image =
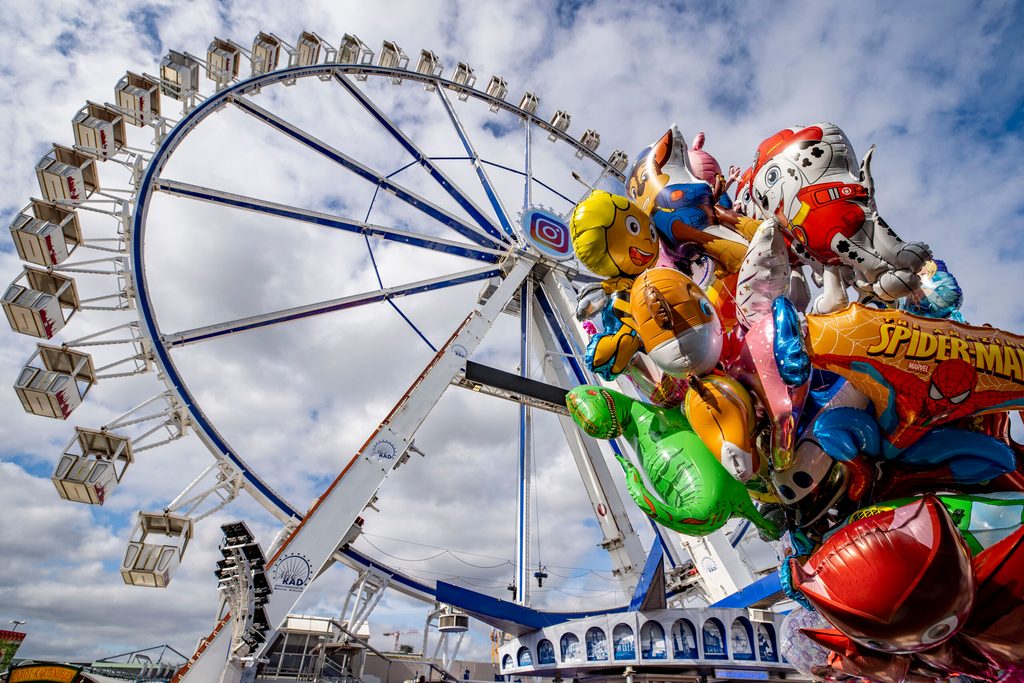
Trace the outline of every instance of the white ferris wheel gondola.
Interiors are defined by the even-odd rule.
[[[59,265],[67,259],[83,241],[82,233],[78,215],[72,208],[56,203],[33,199],[15,218],[10,227],[14,243],[19,256],[24,261],[41,266],[50,267]]]
[[[79,406],[98,378],[90,355],[68,348],[38,344],[36,353],[26,362],[15,383],[15,390],[27,413],[66,420],[75,408]],[[36,361],[41,361],[42,367],[35,365]]]
[[[76,149],[99,159],[107,159],[124,147],[126,141],[124,117],[115,109],[88,101],[73,119],[73,127]]]
[[[115,96],[116,104],[125,115],[128,122],[136,126],[142,126],[152,123],[160,118],[159,82],[154,78],[150,76],[136,74],[130,71],[115,85]]]
[[[46,199],[52,202],[81,203],[100,187],[97,169],[94,159],[88,155],[64,146],[54,144],[51,150],[35,166],[40,189]]]

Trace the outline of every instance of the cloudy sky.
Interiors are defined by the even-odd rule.
[[[676,122],[688,137],[705,130],[708,150],[724,165],[748,165],[758,142],[782,127],[824,120],[841,124],[860,154],[876,143],[874,169],[880,210],[903,238],[927,241],[965,286],[967,320],[1024,329],[1015,294],[1024,252],[1019,237],[1024,66],[1018,45],[1024,22],[1015,3],[763,4],[571,2],[309,2],[26,2],[7,2],[0,26],[5,49],[0,87],[4,139],[0,215],[6,225],[38,190],[32,168],[53,141],[72,144],[70,119],[86,100],[111,101],[115,82],[128,70],[153,73],[170,47],[202,55],[214,35],[248,45],[260,29],[291,40],[302,30],[314,30],[335,45],[343,33],[355,33],[373,48],[393,39],[415,60],[421,48],[433,49],[447,66],[469,62],[483,85],[493,73],[508,80],[512,101],[528,89],[540,95],[542,117],[562,108],[572,115],[571,133],[597,129],[603,154],[621,148],[632,155]],[[0,391],[0,626],[12,619],[28,620],[24,656],[65,658],[102,656],[168,642],[186,653],[211,625],[216,605],[213,570],[221,522],[245,518],[266,547],[277,531],[272,517],[244,498],[203,522],[169,590],[125,587],[116,571],[136,510],[160,510],[212,460],[194,435],[141,455],[103,508],[61,502],[48,478],[75,425],[97,427],[163,388],[154,375],[101,382],[68,424],[24,414],[12,390]],[[196,345],[174,353],[176,363],[202,406],[230,443],[288,500],[303,509],[356,450],[432,354],[424,339],[386,304]],[[445,578],[502,598],[513,571],[516,407],[453,389],[446,394],[416,439],[426,456],[389,477],[357,547],[425,579]],[[163,196],[153,201],[146,243],[148,275],[162,331],[170,332],[378,288],[365,242],[348,235]],[[230,108],[210,118],[183,143],[163,173],[166,177],[361,219],[367,215],[374,187]],[[551,417],[539,416],[536,433],[536,551],[553,576],[534,603],[557,609],[622,601],[610,575],[578,476]],[[410,160],[340,88],[315,81],[265,89],[257,102],[378,170],[394,173]],[[369,82],[364,90],[434,157],[464,154],[435,95],[416,85]],[[400,301],[401,312],[437,347],[476,300],[479,283]],[[523,131],[512,117],[494,116],[478,103],[455,104],[483,156],[517,169],[523,162]],[[395,245],[375,245],[373,255],[385,287],[454,272],[475,264]],[[534,149],[536,173],[565,195],[580,194],[568,171],[597,175],[565,147],[540,140]],[[370,619],[377,646],[389,645],[383,631],[421,629],[425,606],[389,593]],[[518,362],[518,320],[503,315],[476,358],[512,371]],[[305,613],[338,614],[352,571],[335,567],[297,607]],[[370,221],[456,238],[388,196],[374,203]],[[0,334],[0,375],[10,385],[35,346],[28,336]],[[131,319],[131,314],[88,312],[76,317],[60,338],[66,341]],[[454,204],[413,168],[394,178],[454,212]],[[481,205],[487,203],[471,169],[462,162],[438,162]],[[522,188],[517,175],[491,172],[512,214],[522,207]],[[21,266],[9,240],[1,240],[0,272],[13,281]],[[87,237],[109,235],[115,226],[109,217],[82,214]],[[107,278],[79,276],[83,297],[110,292]],[[489,649],[484,629],[474,629],[466,653],[482,660]],[[124,186],[125,174],[109,162],[98,169],[105,187]],[[569,206],[555,194],[537,189],[533,202],[565,211]],[[140,130],[131,129],[133,145],[148,142]],[[98,349],[97,359],[116,357],[116,349]],[[173,116],[175,103],[164,98],[164,112]]]

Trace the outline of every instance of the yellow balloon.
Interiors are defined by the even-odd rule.
[[[595,190],[574,208],[569,228],[574,249],[578,259],[595,273],[607,278],[624,277],[634,277],[653,265],[658,258],[659,248],[657,231],[649,215],[627,198],[599,190]]]
[[[700,378],[700,388],[692,388],[687,392],[684,402],[684,412],[693,429],[733,476],[742,481],[747,481],[761,469],[760,459],[754,444],[755,417],[753,403],[749,393],[738,381],[726,375],[714,374]]]

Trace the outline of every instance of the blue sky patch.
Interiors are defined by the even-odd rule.
[[[64,31],[58,35],[55,42],[55,46],[58,52],[65,57],[69,57],[74,49],[78,46],[79,42],[77,37],[72,31]]]
[[[146,5],[128,14],[128,18],[140,31],[145,47],[153,52],[161,52],[162,45],[159,33],[159,22],[166,14],[166,10],[152,5]]]

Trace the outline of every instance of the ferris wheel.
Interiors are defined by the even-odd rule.
[[[447,584],[415,576],[359,549],[362,520],[390,473],[419,453],[415,434],[451,386],[512,401],[517,411],[515,602],[530,604],[531,427],[536,410],[555,414],[581,478],[615,578],[628,595],[636,585],[649,557],[629,519],[601,446],[578,431],[564,408],[564,390],[596,380],[581,361],[587,338],[574,317],[576,289],[592,279],[573,258],[566,217],[586,190],[570,178],[573,172],[591,186],[621,182],[628,159],[622,150],[601,157],[597,131],[570,134],[571,115],[561,109],[542,119],[538,95],[527,91],[513,104],[507,82],[495,74],[479,89],[474,69],[462,61],[446,71],[437,54],[423,49],[413,64],[398,45],[386,40],[376,52],[348,33],[336,49],[314,33],[303,32],[293,44],[263,32],[248,46],[215,37],[204,57],[172,50],[162,59],[158,77],[128,71],[115,86],[113,103],[88,102],[73,118],[74,146],[55,145],[35,166],[41,195],[19,213],[10,229],[25,269],[3,294],[3,307],[13,330],[42,340],[14,384],[27,413],[67,420],[100,380],[155,373],[160,389],[98,427],[76,427],[51,476],[62,499],[101,506],[146,458],[140,454],[193,433],[214,458],[160,511],[141,511],[120,565],[126,584],[167,587],[193,536],[195,524],[245,493],[282,525],[265,557],[271,591],[261,601],[266,622],[276,627],[327,565],[339,561],[359,572],[351,593],[353,614],[366,615],[387,587],[431,603],[449,603]],[[227,394],[193,386],[201,367],[187,350],[272,334],[272,345],[288,343],[287,329],[357,315],[375,305],[387,306],[389,320],[417,341],[406,362],[424,359],[383,419],[373,423],[308,509],[278,493],[281,454],[273,467],[233,446],[214,415]],[[296,239],[313,239],[324,256],[319,268],[289,271],[281,288],[332,294],[311,303],[247,295],[243,286],[210,279],[202,305],[183,302],[180,281],[192,277],[189,260],[220,263],[226,272],[246,257],[287,257]],[[322,180],[316,186],[267,187],[259,167],[269,160],[236,141],[242,122],[264,149],[301,158]],[[372,328],[385,315],[376,308],[348,328],[337,328],[339,349],[354,336],[364,353],[339,352],[337,363],[355,367],[376,362],[388,341]],[[229,613],[200,646],[184,678],[207,681],[241,645],[232,642]],[[519,354],[516,372],[487,363],[488,332],[509,334]],[[415,300],[442,291],[446,315],[417,319]],[[689,554],[729,565],[727,542],[704,541]],[[302,363],[288,347],[277,347],[273,364]],[[351,383],[335,389],[355,403],[367,387]],[[685,562],[679,542],[663,542],[673,566]],[[256,221],[249,234],[217,230],[239,220]],[[740,589],[748,574],[718,583],[718,593]],[[239,158],[210,160],[218,141]],[[269,229],[285,236],[253,252]],[[554,179],[533,174],[540,156]],[[739,571],[712,561],[705,573]],[[70,336],[80,317],[87,319],[84,336]],[[252,352],[254,347],[225,347],[225,354]],[[258,651],[264,635],[243,650]]]

